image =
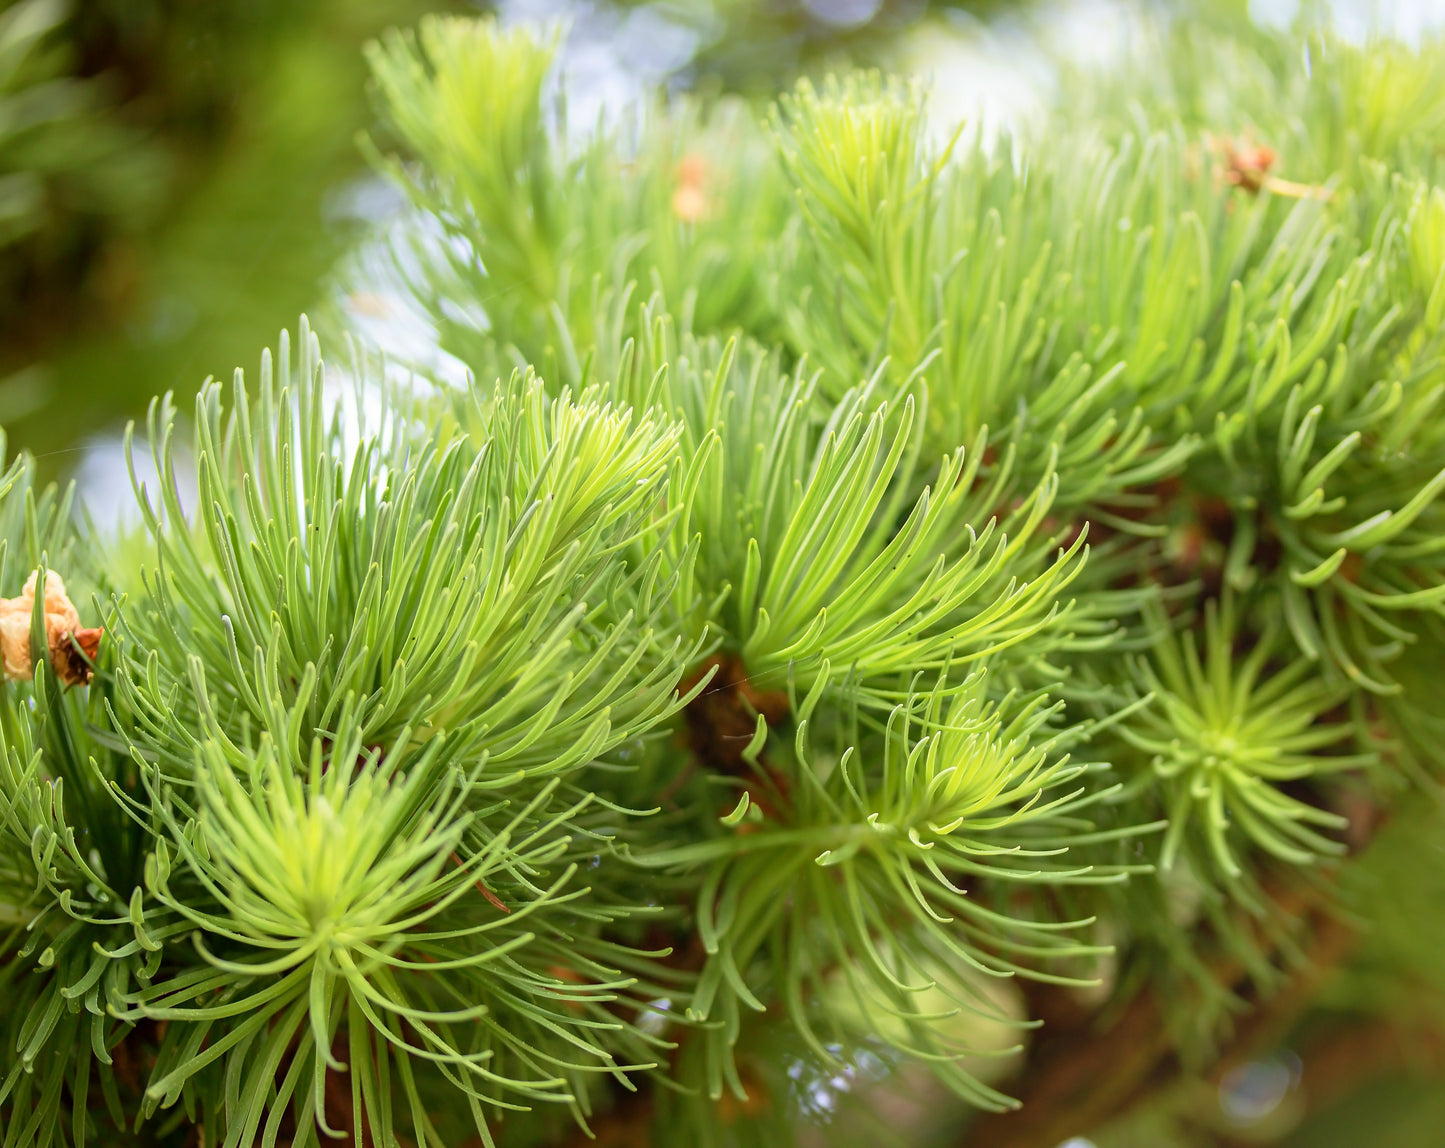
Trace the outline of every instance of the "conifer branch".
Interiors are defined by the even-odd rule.
[[[104,1145],[175,1136],[209,1148],[614,1142],[783,1148],[804,1104],[789,1073],[849,1080],[920,1063],[979,1117],[968,1142],[1053,1147],[1195,1071],[1219,1071],[1292,1022],[1352,943],[1331,890],[1376,822],[1438,781],[1444,741],[1434,699],[1445,614],[1445,205],[1435,153],[1445,121],[1441,46],[1350,45],[1325,30],[1266,31],[1237,19],[1167,43],[1168,69],[1122,67],[1020,141],[935,136],[922,88],[870,74],[798,84],[763,121],[701,101],[648,107],[636,130],[570,131],[551,84],[555,41],[487,20],[434,17],[369,49],[381,121],[367,151],[411,195],[414,227],[396,241],[397,269],[471,378],[465,386],[402,385],[360,355],[349,396],[305,320],[249,378],[204,385],[188,422],[162,397],[125,443],[140,526],[96,529],[18,458],[0,476],[0,986],[0,1124],[5,1144]],[[1030,1045],[1015,1092],[984,1063]],[[1067,994],[1109,981],[1102,1011]],[[999,988],[1018,984],[1031,1015],[1012,1012]]]

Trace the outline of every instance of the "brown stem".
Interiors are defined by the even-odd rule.
[[[987,1115],[973,1122],[962,1142],[962,1148],[1050,1148],[1104,1125],[1183,1076],[1157,987],[1142,990],[1106,1028],[1099,1028],[1095,1017],[1060,1015],[1051,993],[1034,993],[1040,1011],[1055,1010],[1055,1032],[1046,1027],[1028,1056],[1016,1090],[1023,1107],[1015,1112]],[[1324,893],[1315,887],[1297,887],[1273,898],[1279,916],[1306,918],[1310,939],[1308,960],[1285,988],[1266,999],[1238,1023],[1229,1042],[1211,1069],[1216,1078],[1286,1032],[1308,1005],[1324,976],[1344,958],[1354,940],[1353,931],[1323,904]],[[1213,972],[1219,984],[1235,992],[1247,988],[1248,974],[1237,958],[1216,960]]]

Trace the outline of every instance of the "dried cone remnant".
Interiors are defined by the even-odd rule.
[[[1278,195],[1294,198],[1329,198],[1329,192],[1326,188],[1279,178],[1269,173],[1279,157],[1273,148],[1241,141],[1224,140],[1217,143],[1226,165],[1224,176],[1225,182],[1256,194],[1262,189]]]
[[[57,677],[67,685],[87,684],[91,675],[90,664],[96,658],[103,629],[81,627],[78,611],[68,597],[63,579],[51,570],[46,577],[44,608],[46,634],[50,660]],[[33,675],[30,634],[38,572],[32,572],[18,598],[0,599],[0,647],[5,677],[11,680],[30,680]]]
[[[1223,144],[1224,155],[1228,165],[1225,178],[1227,182],[1253,192],[1259,191],[1269,177],[1269,172],[1278,157],[1273,149],[1263,145],[1235,144],[1227,140]]]

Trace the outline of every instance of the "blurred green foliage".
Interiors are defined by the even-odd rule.
[[[982,16],[1020,5],[1017,0],[615,0],[617,7],[628,10],[648,9],[659,18],[694,32],[698,46],[682,77],[688,84],[705,88],[716,87],[771,99],[781,83],[802,73],[819,74],[841,66],[880,63],[897,40],[928,18],[952,12]]]
[[[360,45],[383,28],[439,6],[417,0],[90,0],[69,10],[62,0],[17,0],[0,12],[0,417],[17,445],[37,453],[43,473],[59,474],[73,465],[75,444],[89,433],[135,414],[152,394],[172,388],[191,394],[207,374],[226,372],[300,309],[314,305],[321,282],[357,232],[336,204],[337,191],[365,170],[353,137],[369,120]]]
[[[153,208],[167,172],[161,156],[112,113],[109,87],[104,78],[83,78],[73,73],[75,45],[54,34],[64,23],[67,10],[63,0],[18,0],[0,11],[0,248],[8,251],[3,289],[10,304],[30,264],[53,264],[85,239],[89,220],[100,216],[128,226]]]
[[[408,23],[425,11],[490,7],[481,0],[0,0],[0,419],[17,447],[36,453],[42,474],[56,476],[73,468],[83,438],[138,414],[151,395],[169,389],[189,396],[208,374],[225,374],[301,309],[316,309],[328,275],[361,230],[348,194],[366,170],[353,138],[370,120],[360,45],[389,25]],[[999,0],[617,0],[616,4],[576,5],[576,13],[642,11],[692,33],[693,53],[679,62],[679,83],[765,95],[791,76],[854,60],[874,61],[921,19],[946,9],[992,10]]]

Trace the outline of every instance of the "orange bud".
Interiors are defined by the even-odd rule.
[[[684,222],[693,223],[704,217],[708,210],[708,198],[698,186],[684,183],[675,190],[672,199],[672,208],[675,215]]]

